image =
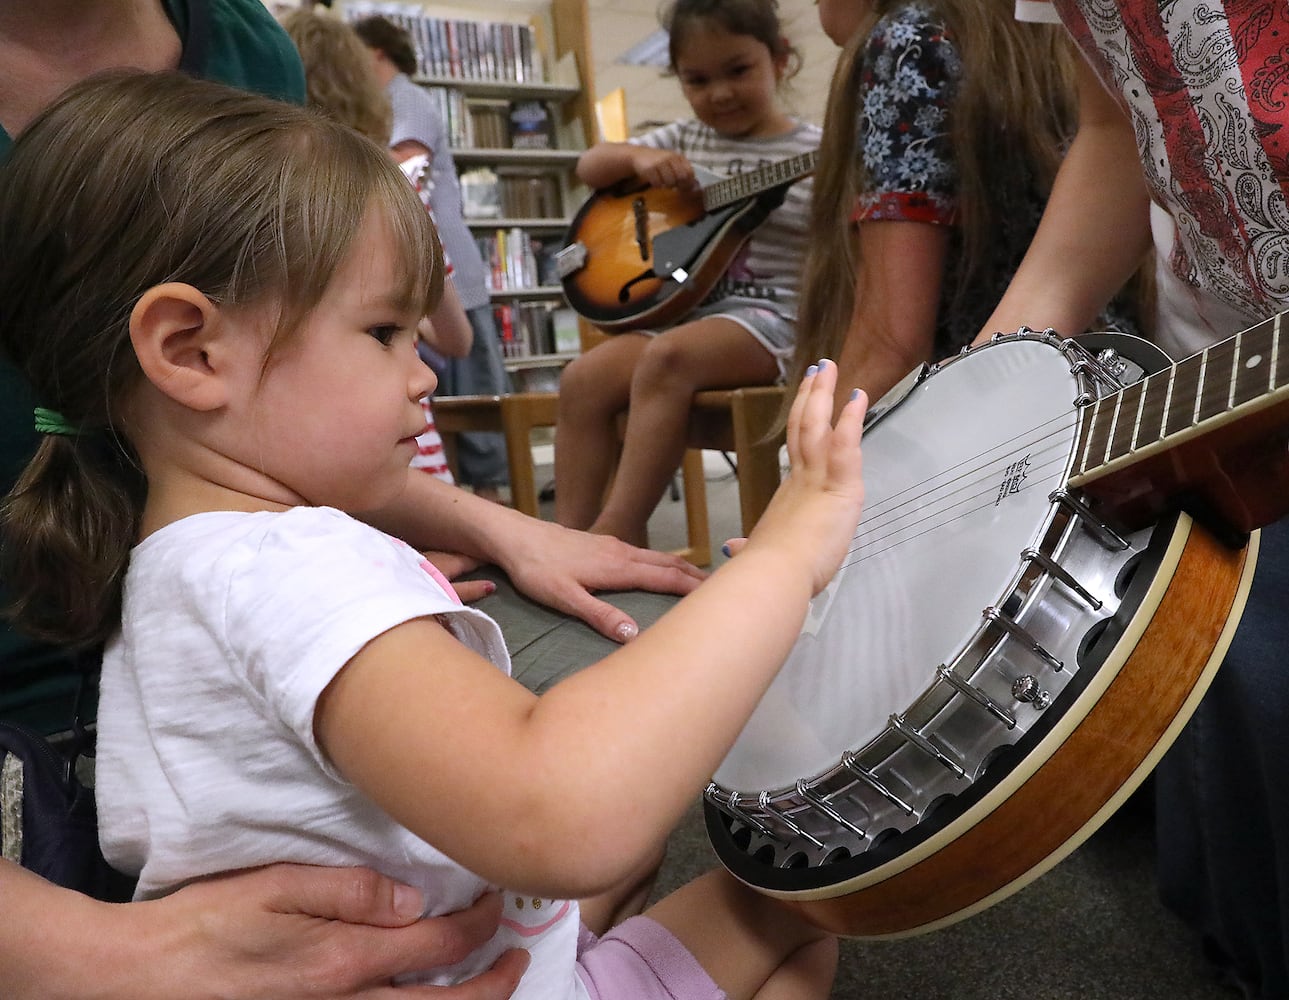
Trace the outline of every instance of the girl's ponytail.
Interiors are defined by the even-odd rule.
[[[131,547],[136,539],[146,485],[127,444],[104,429],[73,434],[47,434],[0,510],[0,572],[11,600],[7,610],[20,629],[40,639],[80,646],[102,643],[119,622],[122,577]]]
[[[119,622],[122,582],[130,548],[138,541],[147,484],[137,455],[128,440],[130,401],[144,379],[131,343],[131,313],[147,289],[173,281],[196,288],[220,309],[260,308],[270,324],[268,353],[316,307],[346,257],[364,213],[377,207],[389,226],[399,264],[398,296],[428,313],[437,302],[442,272],[436,235],[421,202],[382,146],[317,113],[176,73],[113,71],[76,84],[28,125],[0,165],[0,359],[0,392],[20,393],[67,418],[45,425],[43,442],[0,509],[0,574],[17,626],[43,638],[83,645],[105,640]],[[0,434],[19,436],[25,428],[0,428]]]

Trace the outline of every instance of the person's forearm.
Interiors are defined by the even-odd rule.
[[[579,158],[576,167],[577,177],[589,186],[595,189],[605,188],[618,181],[636,175],[633,160],[633,147],[625,143],[600,143],[585,151]]]
[[[1149,199],[1131,123],[1085,65],[1080,88],[1080,129],[1062,165],[1035,238],[1006,293],[980,333],[979,341],[996,332],[1013,333],[1022,325],[1036,329],[1053,328],[1065,336],[1084,332],[1140,265],[1150,244]]]
[[[0,980],[6,1000],[124,1000],[141,996],[138,979],[141,964],[130,922],[114,920],[113,907],[49,883],[7,861],[0,861],[0,898],[3,902],[4,929],[0,936]]]
[[[860,271],[856,279],[854,314],[838,357],[838,389],[836,405],[838,412],[853,388],[862,388],[875,402],[914,368],[932,358],[949,229],[943,226],[893,221],[860,223]]]
[[[479,498],[468,492],[417,470],[409,470],[407,487],[395,502],[382,510],[363,514],[363,520],[421,550],[436,549],[462,554],[486,561],[497,562],[509,538],[517,531],[522,532],[530,519],[513,509]]]

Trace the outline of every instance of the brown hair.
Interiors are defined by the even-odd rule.
[[[730,34],[750,36],[764,44],[769,50],[773,60],[785,59],[787,68],[782,79],[788,80],[799,71],[801,64],[800,54],[784,35],[778,15],[778,0],[674,0],[660,12],[660,21],[669,35],[669,56],[671,72],[677,71],[677,57],[687,32],[694,27],[715,26]]]
[[[418,64],[416,52],[409,33],[385,17],[379,16],[368,16],[353,23],[353,29],[366,46],[383,52],[399,71],[409,76],[416,74]]]
[[[41,405],[57,411],[80,429],[74,436],[47,435],[0,511],[0,569],[14,598],[10,611],[19,626],[41,638],[80,644],[102,641],[118,625],[122,574],[136,537],[147,485],[119,423],[122,404],[142,376],[129,343],[132,308],[149,288],[171,281],[191,284],[220,306],[269,308],[278,314],[272,347],[291,335],[320,300],[368,211],[385,215],[402,269],[398,291],[408,306],[429,313],[443,290],[438,239],[420,201],[384,149],[319,113],[175,73],[114,72],[79,83],[31,123],[0,167],[0,243],[7,251],[0,278],[0,352],[24,375]]]
[[[928,0],[928,5],[941,19],[962,63],[961,79],[951,110],[950,137],[958,178],[956,207],[962,254],[959,291],[978,285],[992,288],[1007,276],[990,273],[997,260],[989,251],[991,241],[1004,228],[1013,200],[1038,185],[1040,196],[1048,194],[1065,144],[1073,133],[1077,113],[1071,48],[1060,27],[1016,22],[1012,0]],[[858,237],[850,212],[867,181],[856,128],[863,59],[872,29],[882,16],[908,0],[875,0],[871,15],[842,50],[832,78],[812,197],[811,240],[799,299],[798,338],[788,383],[795,386],[809,364],[821,357],[837,357],[852,319],[859,254]]]
[[[392,123],[392,111],[389,99],[377,81],[367,47],[351,27],[333,17],[319,14],[304,8],[297,8],[282,18],[282,24],[298,50],[305,69],[307,103],[382,145],[388,145]]]

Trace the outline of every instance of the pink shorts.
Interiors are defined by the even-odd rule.
[[[726,1000],[726,995],[694,957],[671,932],[657,922],[645,916],[636,916],[628,919],[599,939],[583,926],[579,941],[577,970],[592,1000]]]

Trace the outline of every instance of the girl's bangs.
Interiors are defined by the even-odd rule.
[[[357,233],[369,211],[382,215],[392,240],[398,269],[394,291],[398,304],[427,315],[437,306],[442,294],[443,258],[437,235],[427,212],[413,188],[383,150],[346,127],[324,125],[309,150],[295,160],[308,165],[295,177],[283,181],[286,203],[282,206],[280,251],[283,270],[284,326],[291,327],[317,305],[331,280],[351,250]]]

